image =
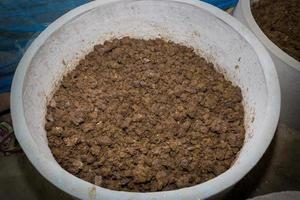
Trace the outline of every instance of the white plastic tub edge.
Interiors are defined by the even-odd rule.
[[[228,170],[219,176],[204,183],[195,186],[172,191],[140,193],[136,192],[123,192],[115,191],[96,186],[78,178],[65,171],[55,162],[53,162],[53,156],[48,154],[49,149],[46,149],[46,154],[41,148],[32,135],[38,135],[38,133],[31,133],[28,126],[28,119],[26,119],[23,97],[25,99],[24,83],[28,71],[34,57],[40,50],[49,37],[56,32],[65,24],[80,16],[84,13],[92,10],[98,7],[118,2],[117,0],[103,0],[88,3],[73,10],[61,17],[53,23],[44,31],[39,36],[28,49],[21,60],[16,71],[12,86],[11,101],[11,112],[16,136],[22,148],[31,162],[40,173],[48,180],[59,188],[75,197],[82,199],[133,199],[205,199],[213,196],[229,188],[239,181],[245,174],[249,172],[262,156],[272,139],[277,125],[280,109],[280,90],[277,75],[272,61],[268,53],[255,36],[244,26],[228,14],[208,4],[199,1],[179,0],[170,1],[170,3],[180,3],[204,10],[213,15],[228,25],[237,32],[249,43],[256,53],[259,61],[261,65],[268,95],[266,101],[265,113],[261,127],[255,143],[256,147],[247,153],[247,158],[243,157],[243,162],[238,161]],[[131,0],[121,2],[136,2]],[[249,140],[255,140],[250,137]]]
[[[249,28],[258,38],[269,51],[275,65],[279,77],[282,95],[282,108],[281,112],[280,121],[291,127],[295,128],[300,129],[300,66],[300,62],[286,53],[282,50],[267,37],[260,28],[256,22],[252,14],[251,9],[251,0],[240,0],[238,4],[233,13],[234,18],[235,17]]]

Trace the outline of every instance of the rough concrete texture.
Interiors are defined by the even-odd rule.
[[[278,192],[269,194],[256,197],[249,199],[250,200],[299,200],[300,198],[300,192],[298,191],[288,191],[284,192]]]
[[[276,134],[270,146],[264,156],[251,172],[247,175],[226,195],[225,199],[232,200],[246,199],[252,197],[269,193],[289,190],[292,191],[300,191],[300,131],[289,128],[283,124],[279,124]],[[47,200],[58,199],[62,200],[73,199],[69,195],[60,190],[44,179],[30,163],[23,153],[6,156],[0,156],[0,199],[7,200],[25,200],[29,199],[34,200],[42,199]],[[0,111],[9,106],[9,94],[0,94]],[[0,118],[0,121],[10,121],[9,115]]]
[[[226,197],[225,199],[231,200],[232,199],[245,199],[247,198],[274,192],[293,190],[294,191],[300,191],[300,178],[299,180],[300,172],[300,131],[288,128],[288,127],[280,123],[271,144],[261,160],[259,162],[232,190]]]

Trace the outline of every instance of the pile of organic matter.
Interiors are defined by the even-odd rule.
[[[94,47],[94,51],[85,56],[74,70],[65,75],[61,83],[47,107],[46,122],[45,126],[50,147],[54,156],[60,165],[69,172],[87,181],[106,188],[125,191],[152,191],[171,190],[198,184],[213,178],[224,172],[231,166],[243,144],[245,132],[244,125],[244,109],[242,103],[242,97],[240,87],[234,86],[220,73],[214,69],[214,65],[198,55],[191,48],[160,39],[144,40],[125,37],[121,39],[115,39]]]
[[[268,37],[271,40],[284,51],[291,56],[300,61],[300,0],[261,0],[255,1],[252,5],[252,12],[255,19],[258,24],[262,30]]]

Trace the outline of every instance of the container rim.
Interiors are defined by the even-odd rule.
[[[176,199],[180,198],[201,199],[207,198],[217,194],[227,189],[236,183],[253,168],[262,156],[269,145],[275,132],[279,117],[280,107],[280,89],[277,74],[271,58],[267,51],[251,31],[230,15],[211,5],[197,0],[169,0],[170,3],[180,3],[202,9],[215,16],[220,20],[227,24],[249,43],[256,53],[261,64],[265,76],[267,92],[268,92],[266,112],[264,117],[264,121],[269,123],[264,123],[260,130],[262,134],[262,140],[257,142],[257,152],[250,154],[248,160],[234,165],[224,173],[206,182],[190,187],[169,191],[140,193],[142,192],[130,192],[116,191],[96,186],[79,178],[67,172],[56,163],[50,162],[50,160],[41,154],[37,146],[30,136],[30,132],[27,126],[24,114],[23,99],[23,85],[27,71],[31,63],[32,59],[47,39],[52,34],[59,29],[66,23],[83,14],[95,8],[106,4],[122,2],[126,0],[102,0],[103,1],[94,1],[76,8],[59,18],[54,22],[38,36],[25,53],[18,66],[13,80],[11,98],[11,112],[17,138],[22,148],[31,162],[40,173],[48,180],[62,190],[78,198],[85,199],[100,199],[109,197],[113,199]],[[148,0],[127,0],[125,1],[129,2],[138,1],[150,1]]]
[[[249,27],[260,40],[267,48],[269,50],[275,55],[283,61],[283,62],[299,71],[300,71],[300,62],[285,52],[280,48],[272,41],[269,39],[261,29],[254,18],[251,9],[251,2],[255,0],[241,0],[240,2],[241,10],[245,17],[246,22],[248,23]]]

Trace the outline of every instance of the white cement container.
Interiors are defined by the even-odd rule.
[[[272,58],[276,68],[280,82],[282,103],[281,110],[280,121],[293,128],[300,129],[300,62],[290,56],[273,43],[262,31],[255,21],[251,11],[251,5],[252,0],[240,0],[237,6],[234,11],[233,15],[250,29],[263,44],[268,50]]]
[[[121,0],[102,0],[89,3],[73,10],[52,23],[31,45],[20,62],[14,78],[11,96],[11,105],[13,122],[16,136],[26,155],[38,171],[48,180],[62,190],[80,199],[100,199],[127,200],[146,199],[150,200],[179,199],[195,200],[208,198],[220,193],[234,185],[238,181],[257,163],[267,148],[274,134],[279,117],[280,105],[280,92],[278,78],[271,58],[266,50],[253,33],[230,15],[212,6],[197,0],[193,1],[187,0],[158,1],[154,0]],[[227,78],[241,87],[244,99],[245,111],[246,136],[245,143],[238,157],[232,167],[224,173],[206,182],[195,186],[172,191],[143,193],[114,191],[93,185],[70,174],[59,166],[48,147],[46,133],[44,129],[46,105],[55,85],[66,71],[72,69],[81,58],[88,52],[92,50],[94,44],[101,43],[113,37],[121,37],[128,36],[147,39],[148,38],[163,37],[193,47],[209,60],[218,65],[218,69],[225,73]]]

